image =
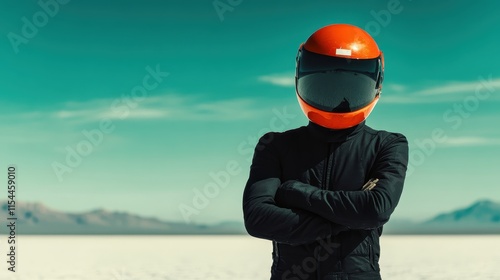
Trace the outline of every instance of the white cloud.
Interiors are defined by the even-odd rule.
[[[258,77],[258,80],[262,82],[269,83],[273,85],[284,87],[294,87],[295,85],[295,79],[294,74],[273,74],[269,75],[266,75]]]
[[[410,90],[403,86],[397,85],[389,86],[387,91],[382,93],[381,102],[392,103],[428,103],[461,101],[468,96],[474,96],[479,93],[481,97],[489,94],[488,99],[493,100],[499,100],[500,94],[500,78],[494,79],[490,76],[488,77],[479,77],[476,81],[460,82],[447,82],[443,84],[430,87],[418,90]]]
[[[68,102],[62,105],[60,109],[48,113],[50,117],[61,120],[79,123],[84,122],[97,121],[106,118],[114,120],[156,119],[163,120],[186,120],[209,121],[233,121],[257,118],[263,115],[265,108],[259,105],[257,100],[253,100],[246,98],[239,98],[220,100],[207,100],[201,96],[172,94],[167,94],[149,97],[141,101],[135,102],[131,99],[96,99],[84,102]]]
[[[462,137],[448,137],[446,141],[442,144],[443,146],[452,147],[458,147],[477,146],[481,146],[500,145],[500,139],[493,138],[479,137],[464,136]]]
[[[396,84],[392,83],[393,84],[384,84],[384,89],[389,89],[387,90],[401,92],[406,90],[408,88],[404,85],[400,84]]]
[[[151,119],[164,118],[168,116],[168,111],[148,108],[139,108],[131,110],[126,116],[118,111],[109,110],[100,114],[96,115],[96,118],[101,119],[107,118],[112,119]]]
[[[417,96],[409,95],[403,93],[396,95],[389,95],[382,93],[380,100],[381,103],[390,103],[403,104],[424,103],[431,103],[435,102],[435,101],[429,98],[422,98]]]
[[[264,118],[271,113],[271,105],[263,106],[259,100],[237,97],[232,99],[216,100],[210,100],[209,96],[197,95],[185,95],[171,93],[151,96],[136,104],[130,103],[135,107],[127,107],[120,99],[104,98],[80,102],[71,101],[53,105],[49,108],[42,109],[32,112],[22,110],[19,106],[11,112],[0,113],[0,127],[5,134],[14,136],[0,140],[4,144],[9,143],[24,144],[46,142],[60,143],[56,145],[62,149],[69,143],[74,143],[82,139],[82,128],[89,129],[97,126],[102,119],[109,119],[116,123],[130,120],[139,121],[194,121],[202,123],[215,122],[229,122]],[[118,134],[110,138],[116,142],[120,140]],[[113,107],[114,102],[119,102],[117,108]],[[13,125],[17,123],[22,123],[22,125]]]
[[[500,87],[500,78],[492,80],[490,75],[489,79],[482,77],[475,81],[463,82],[450,82],[446,84],[422,90],[415,93],[417,95],[435,95],[454,94],[467,92],[468,93],[475,93],[475,91],[481,88],[492,91]]]

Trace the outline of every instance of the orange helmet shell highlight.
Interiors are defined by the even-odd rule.
[[[368,59],[380,57],[381,53],[375,41],[367,32],[360,28],[349,24],[334,24],[322,28],[318,30],[310,36],[304,45],[304,48],[312,52],[329,56],[344,57],[354,59]]]

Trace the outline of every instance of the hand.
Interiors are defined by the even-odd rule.
[[[373,189],[376,185],[376,183],[380,180],[376,178],[375,179],[371,179],[362,187],[362,191],[369,191]]]

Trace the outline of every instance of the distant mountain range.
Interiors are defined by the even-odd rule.
[[[211,234],[246,234],[242,221],[236,222],[227,222],[211,225],[189,224],[178,222],[163,221],[156,218],[144,217],[124,212],[115,212],[99,209],[83,213],[67,213],[51,209],[40,203],[28,203],[16,202],[17,234],[166,234],[190,234],[194,235]],[[500,234],[500,203],[487,200],[475,202],[468,207],[447,213],[440,214],[427,221],[418,223],[402,220],[391,220],[384,228],[384,234]],[[6,221],[7,211],[7,202],[0,202],[1,207],[0,216],[0,221]],[[0,234],[6,234],[5,230],[0,230]]]
[[[438,215],[431,219],[420,223],[399,220],[391,221],[384,227],[384,232],[390,234],[500,234],[500,204],[489,200],[481,200],[465,208]]]
[[[241,234],[245,232],[243,224],[236,222],[225,222],[214,225],[208,225],[190,224],[179,222],[173,222],[163,221],[156,218],[143,217],[125,212],[115,212],[99,209],[84,213],[67,213],[51,209],[40,203],[28,203],[16,202],[17,232],[19,234]],[[1,202],[0,220],[3,224],[6,220],[8,206],[6,202]],[[0,229],[0,234],[5,234],[5,229]]]

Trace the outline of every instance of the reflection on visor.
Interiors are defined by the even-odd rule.
[[[336,71],[342,71],[362,73],[370,77],[376,81],[378,77],[380,60],[379,57],[371,59],[354,59],[335,57],[317,54],[312,52],[310,52],[303,48],[301,52],[301,61],[298,73],[305,74],[313,72]]]
[[[342,113],[356,111],[370,104],[375,98],[377,91],[376,86],[379,73],[379,58],[371,59],[348,59],[321,55],[313,53],[303,49],[303,51],[298,71],[297,92],[303,100],[312,106],[324,111]]]

